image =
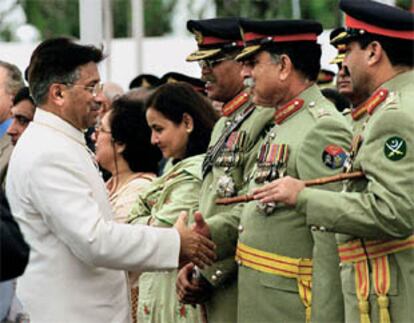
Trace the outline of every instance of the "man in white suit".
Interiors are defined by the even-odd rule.
[[[31,93],[38,106],[33,121],[22,135],[15,148],[10,162],[6,188],[11,208],[31,248],[29,264],[23,277],[18,281],[17,294],[29,314],[31,323],[70,322],[108,322],[121,323],[130,321],[126,275],[122,270],[136,271],[165,270],[176,268],[180,262],[193,261],[202,266],[211,263],[214,257],[214,244],[188,229],[182,216],[174,229],[166,229],[118,224],[112,221],[112,214],[105,187],[93,159],[86,146],[82,131],[95,123],[103,97],[97,65],[103,58],[102,51],[92,46],[82,46],[67,38],[58,38],[44,41],[33,52],[28,70],[28,76]]]

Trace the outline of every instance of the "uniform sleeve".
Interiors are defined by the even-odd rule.
[[[400,110],[393,109],[382,112],[375,121],[375,126],[366,132],[366,136],[356,159],[355,164],[359,161],[361,169],[366,175],[366,192],[344,192],[340,193],[320,191],[314,188],[306,188],[299,194],[297,208],[306,214],[308,223],[319,226],[325,226],[327,230],[367,238],[404,238],[412,234],[413,230],[414,198],[414,187],[413,183],[414,169],[414,151],[413,122],[412,117],[408,116]],[[386,144],[391,138],[398,138],[406,142],[406,155],[398,160],[392,160],[386,148]]]
[[[30,194],[47,227],[82,261],[93,266],[124,270],[137,271],[165,270],[177,267],[180,245],[179,233],[174,229],[152,228],[146,226],[138,225],[119,224],[105,219],[101,212],[100,207],[94,197],[94,193],[88,181],[84,170],[78,160],[62,152],[57,152],[45,161],[40,159],[34,162],[34,171],[28,181]]]
[[[305,139],[300,146],[296,158],[297,172],[301,180],[312,179],[334,175],[340,173],[346,156],[346,152],[349,151],[352,139],[352,135],[350,127],[344,119],[339,119],[328,116],[324,116],[317,120],[316,124],[307,134]],[[331,189],[339,184],[324,187]]]

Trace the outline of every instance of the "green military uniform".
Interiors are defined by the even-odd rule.
[[[372,240],[404,239],[412,235],[413,230],[414,192],[412,182],[414,159],[413,144],[414,119],[411,109],[414,103],[412,95],[414,88],[414,72],[410,71],[399,75],[382,85],[380,90],[375,93],[369,101],[371,102],[370,117],[359,140],[354,140],[355,159],[352,163],[352,170],[364,170],[367,179],[350,182],[347,186],[347,192],[339,194],[307,188],[299,194],[297,209],[307,215],[307,222],[319,226],[323,225],[327,230],[344,233],[337,236],[338,242],[360,241],[362,245],[360,249],[370,254],[369,246]],[[386,256],[389,264],[389,281],[390,285],[388,293],[390,315],[392,322],[414,322],[412,290],[414,285],[412,273],[414,269],[413,259],[414,253],[412,248],[391,253]],[[345,296],[346,322],[357,322],[360,316],[355,281],[355,264],[343,260],[341,272],[343,289]],[[376,299],[374,281],[371,280],[368,300],[372,322],[378,322],[379,309]],[[370,273],[374,272],[375,261],[371,260],[368,268]],[[412,242],[408,241],[404,245],[411,246]]]
[[[255,155],[252,151],[259,135],[268,121],[272,119],[273,109],[267,109],[256,107],[252,104],[248,94],[243,89],[242,78],[233,79],[223,73],[218,64],[223,61],[227,66],[225,72],[233,68],[238,72],[240,68],[234,61],[231,68],[225,61],[232,60],[242,48],[243,44],[237,17],[228,17],[199,20],[188,20],[187,29],[194,34],[199,48],[187,57],[187,61],[198,61],[202,67],[203,77],[209,82],[221,84],[223,88],[220,94],[212,92],[215,100],[226,101],[222,108],[223,117],[215,125],[211,138],[209,148],[203,166],[204,180],[200,195],[200,210],[207,222],[212,221],[220,221],[234,211],[239,206],[220,206],[215,203],[217,198],[241,194],[247,182],[246,178],[253,163]],[[231,244],[232,251],[218,262],[201,272],[202,276],[213,286],[212,295],[206,303],[208,322],[222,322],[229,323],[237,321],[237,266],[234,259],[235,243],[225,232],[221,237]],[[221,254],[223,250],[219,247],[216,252]],[[241,91],[238,95],[235,91]]]
[[[261,207],[259,202],[253,201],[245,205],[240,218],[239,237],[237,256],[239,263],[239,322],[270,322],[275,320],[282,322],[306,322],[305,303],[311,304],[309,299],[311,270],[308,272],[313,254],[314,264],[317,268],[319,253],[314,254],[314,239],[305,221],[291,208],[281,205]],[[315,85],[307,89],[285,107],[278,110],[277,124],[261,144],[257,163],[249,186],[250,190],[260,185],[265,181],[286,175],[302,179],[308,179],[331,175],[337,173],[346,155],[344,149],[348,149],[350,143],[351,135],[345,120],[330,102],[325,99]],[[294,270],[295,264],[286,268],[280,263],[294,263],[301,262],[300,269],[306,271],[302,277],[286,277],[282,272]],[[267,165],[264,161],[271,162],[270,171]],[[298,284],[299,280],[302,286],[306,286],[302,291]],[[299,293],[305,293],[301,298]]]
[[[273,118],[274,110],[269,108],[253,107],[247,93],[242,92],[223,107],[223,111],[228,111],[215,125],[210,143],[210,147],[214,146],[225,131],[249,110],[253,109],[236,130],[229,135],[224,146],[218,155],[210,172],[206,173],[200,193],[200,209],[205,219],[224,217],[235,205],[219,205],[215,204],[216,199],[228,195],[235,195],[240,194],[247,182],[247,177],[254,163],[256,153],[253,149],[259,136],[265,127]],[[226,259],[217,262],[206,270],[202,271],[203,278],[207,279],[214,288],[212,297],[207,301],[206,305],[209,322],[236,322],[237,314],[237,266],[234,259],[234,254]]]
[[[298,286],[299,278],[282,276],[279,272],[290,269],[278,267],[279,261],[291,261],[301,259],[314,259],[314,273],[318,271],[320,259],[327,256],[323,238],[312,235],[304,220],[292,209],[279,204],[266,210],[260,209],[260,203],[253,201],[245,206],[241,216],[238,255],[240,264],[239,273],[239,322],[270,322],[275,319],[281,322],[305,322],[306,318],[304,302],[310,302],[309,295],[305,295],[302,300],[298,293],[302,292]],[[262,184],[267,171],[266,167],[260,164],[261,159],[269,158],[277,164],[279,175],[288,175],[296,178],[307,179],[331,175],[338,172],[350,142],[351,134],[344,119],[320,93],[316,86],[312,86],[301,94],[292,102],[293,106],[298,102],[303,105],[300,109],[280,120],[263,142],[260,151],[265,156],[260,158],[254,171],[250,189]],[[284,147],[288,152],[288,156],[279,153],[279,157],[270,157],[272,149],[281,151]],[[306,285],[310,279],[304,275],[302,283]],[[273,260],[269,262],[259,260],[268,256]],[[314,280],[313,284],[318,287],[321,282]],[[250,259],[249,252],[256,255]],[[305,288],[304,294],[311,290]],[[251,298],[253,290],[255,297]],[[316,246],[314,251],[314,237]],[[320,296],[315,293],[315,298]],[[289,105],[284,109],[290,109]]]
[[[173,226],[181,211],[186,211],[191,216],[198,207],[199,194],[202,182],[201,167],[204,155],[197,155],[183,160],[174,165],[161,177],[153,181],[148,189],[141,194],[131,209],[127,222],[135,224],[148,224],[159,227],[169,227]],[[178,302],[175,290],[177,270],[166,272],[148,272],[142,273],[139,279],[138,318],[138,322],[202,322],[199,305],[195,308],[189,305],[185,305]]]
[[[312,290],[314,297],[312,303],[312,322],[344,322],[344,304],[340,274],[340,261],[337,249],[337,245],[334,233],[322,230],[315,226],[311,226],[313,236],[315,243],[313,258],[313,280],[314,282]],[[354,136],[361,132],[368,117],[367,108],[366,104],[359,107],[342,113],[350,124],[352,128],[352,132]],[[337,186],[338,190],[341,187]]]

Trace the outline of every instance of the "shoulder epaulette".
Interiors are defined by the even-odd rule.
[[[249,100],[249,94],[245,92],[242,92],[239,94],[230,101],[223,106],[222,108],[222,112],[223,116],[229,116],[238,109]]]
[[[302,108],[304,101],[303,99],[293,99],[277,110],[275,114],[275,122],[276,124],[280,124],[287,118]]]
[[[352,118],[354,121],[359,120],[366,112],[367,114],[367,106],[365,101],[364,103],[357,107],[353,109],[352,110],[351,114]]]
[[[387,98],[389,91],[385,88],[380,88],[371,95],[371,97],[363,104],[366,106],[367,112],[371,115],[373,114],[375,109]]]

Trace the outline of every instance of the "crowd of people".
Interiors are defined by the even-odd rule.
[[[237,322],[354,322],[367,323],[413,322],[414,256],[414,169],[414,116],[411,110],[414,103],[414,13],[369,0],[339,0],[339,6],[345,15],[345,26],[331,31],[330,42],[338,51],[331,63],[338,66],[335,84],[328,88],[333,76],[320,74],[321,46],[316,42],[324,27],[317,20],[256,20],[238,17],[189,20],[186,27],[194,35],[198,48],[185,59],[200,64],[201,79],[170,71],[161,78],[145,73],[131,81],[129,92],[110,82],[102,84],[97,66],[105,57],[101,49],[63,37],[45,40],[34,50],[23,74],[12,63],[0,61],[0,207],[1,221],[0,322],[141,322],[165,323],[176,322],[224,323]]]

